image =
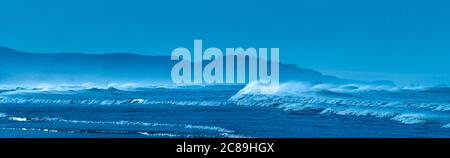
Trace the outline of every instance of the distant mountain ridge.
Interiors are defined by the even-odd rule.
[[[172,67],[179,61],[174,61],[170,60],[170,56],[151,56],[126,53],[93,54],[73,53],[45,54],[23,52],[4,47],[0,47],[0,85],[3,83],[51,83],[55,82],[64,83],[106,82],[138,82],[171,83],[171,77],[170,75]],[[280,63],[280,81],[299,81],[315,83],[340,83],[351,82],[332,76],[328,76],[313,70],[300,68],[292,64],[286,64]],[[208,64],[208,61],[203,62]]]

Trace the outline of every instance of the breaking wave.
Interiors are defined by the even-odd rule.
[[[125,83],[121,84],[117,83],[102,84],[88,83],[81,84],[41,84],[28,86],[26,85],[22,86],[0,85],[0,94],[11,94],[30,93],[34,93],[51,92],[55,93],[59,92],[82,91],[91,91],[95,92],[106,91],[104,92],[111,91],[109,92],[116,91],[133,91],[147,89],[172,89],[180,87],[175,85],[169,84],[164,85],[158,84],[149,84],[129,83]]]
[[[0,104],[56,104],[67,105],[71,104],[82,105],[127,105],[131,104],[140,105],[168,105],[189,106],[218,106],[227,105],[227,102],[213,101],[157,101],[149,99],[51,99],[29,98],[16,98],[0,97]]]
[[[436,123],[443,124],[443,127],[447,127],[450,122],[450,89],[446,88],[413,88],[409,87],[405,88],[380,86],[354,85],[311,85],[299,83],[289,83],[281,84],[278,92],[274,94],[263,94],[260,90],[261,86],[257,83],[251,83],[228,100],[240,106],[253,106],[274,107],[282,109],[286,111],[299,111],[316,112],[320,114],[328,114],[352,116],[369,116],[388,119],[406,124]]]
[[[124,120],[118,121],[103,121],[81,120],[75,120],[67,119],[56,117],[33,117],[11,116],[4,114],[2,114],[0,118],[6,119],[11,121],[20,122],[45,122],[60,123],[77,124],[75,125],[84,124],[106,125],[121,126],[135,126],[144,127],[137,131],[129,130],[109,130],[105,129],[101,130],[95,129],[86,129],[56,128],[48,128],[26,127],[14,127],[0,128],[6,130],[33,131],[46,132],[59,133],[57,132],[70,133],[79,133],[102,134],[136,134],[145,136],[158,137],[200,137],[194,134],[196,133],[207,133],[201,136],[202,137],[217,137],[240,138],[244,138],[245,136],[238,135],[235,131],[216,126],[186,124],[184,124],[155,123],[155,122],[128,121]],[[142,130],[147,128],[149,130]]]
[[[70,104],[85,105],[162,105],[198,106],[221,106],[227,104],[226,100],[232,95],[236,93],[241,87],[228,91],[223,87],[217,89],[215,88],[199,86],[194,87],[192,86],[137,86],[110,84],[106,87],[102,87],[89,84],[84,84],[82,85],[60,85],[56,86],[46,85],[41,85],[34,87],[18,87],[12,88],[4,87],[0,88],[0,104],[49,104],[66,105]],[[228,96],[224,96],[223,99],[217,99],[217,96],[212,99],[203,99],[207,96],[201,96],[204,94],[214,96],[215,91],[219,92],[224,91],[231,94]],[[200,95],[190,95],[193,93],[196,93]]]
[[[230,105],[264,107],[273,107],[288,111],[312,112],[324,115],[337,115],[363,117],[374,117],[392,120],[405,124],[437,123],[446,128],[450,128],[450,87],[400,87],[388,85],[374,85],[352,84],[339,85],[327,84],[285,83],[280,85],[278,92],[273,94],[261,93],[261,86],[255,81],[246,86],[230,90],[225,87],[205,89],[168,86],[146,86],[131,84],[110,84],[106,86],[100,86],[91,84],[54,86],[44,85],[33,87],[0,88],[0,104],[56,104],[66,105],[70,104],[85,105],[165,105],[188,106],[221,106]],[[16,117],[13,121],[28,121],[27,119]],[[0,113],[0,117],[5,115]]]

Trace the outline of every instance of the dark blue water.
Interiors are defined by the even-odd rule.
[[[341,87],[313,87],[296,84],[282,85],[279,93],[273,94],[264,94],[258,93],[256,85],[242,86],[184,87],[170,88],[138,88],[123,90],[112,88],[103,89],[99,88],[93,88],[53,90],[20,88],[12,89],[5,89],[0,92],[0,137],[166,137],[268,137],[272,138],[287,137],[321,137],[450,137],[449,118],[449,95],[447,89],[369,89]]]

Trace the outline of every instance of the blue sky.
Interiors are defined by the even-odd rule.
[[[275,1],[253,0],[203,0],[199,1],[173,0],[156,1],[140,0],[62,0],[1,0],[0,5],[0,45],[24,51],[49,53],[68,52],[102,53],[111,52],[128,52],[153,55],[170,55],[173,48],[180,47],[192,47],[194,39],[202,39],[205,47],[212,46],[221,48],[232,47],[280,47],[281,62],[294,63],[302,67],[316,69],[330,74],[359,79],[388,79],[408,83],[450,83],[450,0],[382,0],[372,1],[350,0],[307,0],[290,1],[280,0]]]

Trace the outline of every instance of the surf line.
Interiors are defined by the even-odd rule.
[[[268,58],[268,48],[261,48],[257,49],[252,47],[246,49],[242,48],[226,48],[225,57],[223,53],[219,48],[211,47],[203,50],[203,40],[194,40],[194,54],[192,57],[189,49],[182,47],[177,48],[172,51],[171,60],[179,61],[173,67],[171,73],[172,81],[176,84],[200,85],[207,84],[243,84],[257,81],[261,85],[261,92],[268,93],[273,93],[277,91],[279,87],[279,48],[270,48],[270,61]],[[204,61],[212,61],[205,65],[204,66]],[[270,76],[268,69],[270,63]],[[226,68],[224,73],[224,64]],[[235,63],[235,59],[237,59],[236,65]],[[246,71],[248,65],[248,73]],[[248,58],[248,64],[246,62]]]

